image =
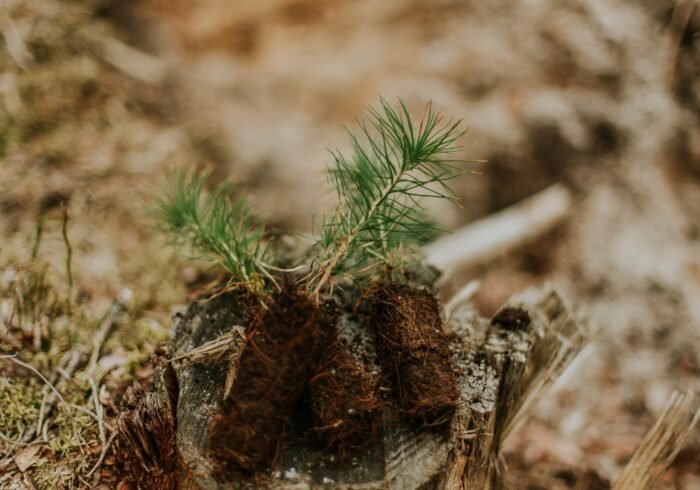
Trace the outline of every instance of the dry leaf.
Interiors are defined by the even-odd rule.
[[[40,445],[35,445],[26,447],[17,453],[14,458],[14,461],[20,471],[24,472],[36,462],[38,453],[40,449]]]

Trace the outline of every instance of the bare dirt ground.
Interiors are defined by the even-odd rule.
[[[162,0],[101,1],[5,0],[0,8],[0,27],[4,41],[0,62],[0,347],[44,373],[65,397],[48,412],[39,445],[26,436],[51,394],[34,372],[8,359],[1,359],[0,486],[51,488],[114,483],[109,450],[101,465],[95,466],[113,430],[112,421],[127,385],[147,385],[152,352],[168,334],[170,312],[211,276],[193,264],[176,261],[144,223],[143,204],[168,166],[211,164],[217,178],[231,178],[253,197],[255,207],[281,229],[306,231],[330,203],[322,171],[329,158],[327,149],[346,146],[343,129],[380,97],[402,97],[417,112],[430,99],[438,109],[469,124],[464,157],[488,160],[456,185],[464,209],[438,208],[434,213],[449,229],[486,216],[559,181],[572,189],[576,200],[562,227],[507,256],[452,274],[444,294],[475,277],[483,284],[475,300],[482,313],[491,314],[512,292],[545,281],[553,281],[597,328],[597,338],[537,410],[534,420],[511,439],[505,455],[514,488],[591,488],[614,480],[674,389],[700,389],[700,4],[693,0],[670,2],[592,0],[381,2],[367,0],[243,2]],[[663,481],[666,488],[700,488],[700,433],[696,430]],[[64,376],[73,353],[78,359],[72,375]]]

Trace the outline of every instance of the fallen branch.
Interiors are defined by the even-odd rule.
[[[560,223],[570,210],[572,202],[571,192],[561,184],[556,184],[506,209],[471,224],[426,246],[427,261],[439,269],[449,271],[459,267],[465,267],[489,261],[546,233]]]

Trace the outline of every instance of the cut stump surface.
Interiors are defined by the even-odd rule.
[[[239,479],[225,484],[217,477],[209,449],[212,441],[211,421],[222,414],[225,407],[224,392],[228,371],[226,360],[173,361],[179,387],[177,410],[177,435],[180,488],[222,489],[227,488],[419,489],[440,488],[492,488],[498,483],[497,456],[504,438],[526,419],[527,412],[541,397],[546,389],[582,348],[586,336],[574,322],[556,292],[549,289],[511,300],[507,306],[517,310],[502,311],[501,317],[514,320],[509,322],[480,318],[469,304],[456,307],[446,325],[451,359],[455,369],[459,394],[458,407],[446,434],[410,425],[388,404],[384,406],[379,429],[366,446],[341,459],[303,434],[313,429],[309,410],[296,410],[288,421],[282,446],[278,448],[275,466],[258,473],[254,480]],[[173,333],[174,355],[179,356],[221,336],[245,321],[245,309],[230,296],[206,302],[193,303],[185,314],[176,317]],[[360,344],[373,344],[373,334],[350,319],[350,315],[343,315],[339,321],[340,335]],[[234,361],[238,352],[235,345],[229,350]]]

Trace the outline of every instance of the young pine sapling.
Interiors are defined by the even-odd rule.
[[[191,258],[201,258],[221,268],[230,275],[229,285],[253,293],[260,293],[264,290],[266,281],[277,283],[272,274],[279,270],[268,262],[276,262],[273,250],[266,242],[264,224],[252,215],[250,204],[244,197],[235,194],[235,188],[229,183],[224,183],[210,190],[204,189],[211,173],[205,170],[199,174],[178,170],[167,180],[165,193],[151,204],[149,211],[155,222],[157,229],[171,237],[172,245],[191,250]]]
[[[337,151],[329,175],[339,197],[335,212],[324,220],[317,242],[311,247],[305,273],[294,283],[283,278],[273,248],[266,238],[264,225],[252,216],[249,205],[240,198],[232,198],[232,187],[224,185],[205,191],[206,175],[177,173],[166,196],[156,202],[154,212],[163,230],[230,273],[229,285],[238,287],[236,299],[250,305],[244,345],[237,364],[235,379],[223,407],[223,414],[213,422],[211,450],[224,470],[255,471],[271,461],[290,412],[308,383],[315,426],[331,445],[345,449],[364,443],[374,428],[378,405],[377,381],[339,339],[334,317],[325,309],[339,280],[348,278],[363,288],[370,288],[375,339],[384,369],[393,380],[400,402],[406,413],[421,424],[440,425],[448,420],[457,401],[456,384],[436,302],[432,294],[403,284],[407,269],[421,261],[416,246],[430,239],[436,228],[422,208],[423,198],[455,199],[447,182],[463,173],[462,162],[451,157],[459,150],[455,143],[462,134],[458,122],[444,121],[428,104],[423,119],[415,124],[402,101],[397,111],[383,100],[379,110],[371,110],[358,135],[350,134],[352,149],[350,158]]]
[[[224,184],[209,191],[205,189],[208,173],[198,174],[178,172],[173,177],[164,196],[155,202],[153,213],[161,229],[171,235],[177,244],[188,245],[196,256],[206,258],[231,274],[228,286],[236,288],[232,300],[245,304],[247,320],[245,341],[235,368],[235,377],[230,391],[225,397],[222,413],[211,423],[211,453],[223,478],[237,472],[251,473],[270,461],[276,448],[290,411],[299,399],[318,360],[325,337],[328,321],[321,310],[304,295],[275,278],[281,270],[269,262],[276,262],[274,251],[266,240],[263,223],[252,217],[249,206],[242,197],[234,197],[232,186]]]
[[[413,259],[411,247],[429,241],[437,230],[435,223],[429,219],[422,205],[423,198],[434,198],[454,200],[455,196],[446,182],[464,173],[463,162],[450,157],[461,149],[455,142],[465,133],[460,128],[460,121],[443,121],[441,115],[435,112],[429,104],[421,121],[416,125],[402,101],[398,112],[382,99],[381,110],[370,110],[367,120],[359,123],[360,135],[350,133],[353,154],[348,158],[338,151],[333,152],[335,161],[328,174],[339,199],[335,213],[325,219],[313,252],[321,257],[313,262],[310,273],[305,278],[306,287],[316,299],[336,276],[347,276],[356,282],[370,279],[378,267],[383,266],[385,275],[389,267],[400,265],[407,259]]]
[[[360,135],[351,134],[352,152],[350,157],[334,151],[335,162],[328,173],[339,197],[336,212],[325,220],[320,238],[312,253],[320,258],[313,262],[305,280],[306,288],[317,301],[322,292],[332,290],[333,278],[346,276],[366,287],[373,282],[372,304],[375,341],[385,371],[393,381],[402,407],[411,419],[422,424],[440,426],[449,421],[456,405],[458,392],[437,302],[430,292],[400,285],[408,267],[421,260],[415,247],[430,239],[437,229],[423,210],[422,200],[426,198],[455,199],[448,181],[464,173],[463,162],[451,157],[461,149],[455,144],[463,132],[458,121],[445,121],[428,105],[422,120],[416,125],[402,101],[397,111],[383,100],[380,110],[371,110],[367,121],[360,123]],[[330,398],[341,383],[326,375],[311,385],[312,403],[314,397]],[[336,396],[335,404],[342,408],[346,404],[357,417],[359,403],[349,394]],[[341,421],[325,418],[323,426],[347,427]],[[341,371],[333,368],[333,359],[321,360],[332,373]],[[340,347],[327,351],[339,359],[346,357],[338,354]],[[372,403],[364,403],[367,411],[373,407]],[[344,413],[339,408],[332,413]]]

